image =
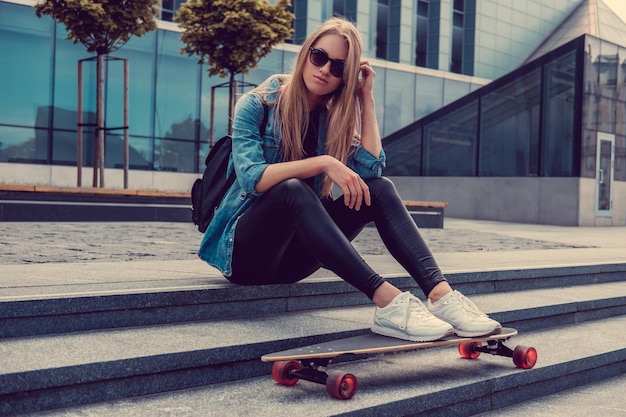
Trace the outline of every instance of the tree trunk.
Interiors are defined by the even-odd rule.
[[[96,137],[94,161],[93,187],[104,187],[105,136],[104,115],[104,67],[105,57],[102,53],[97,56],[97,64],[96,68],[97,74],[96,97]]]

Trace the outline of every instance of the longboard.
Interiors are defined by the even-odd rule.
[[[457,345],[460,354],[463,358],[474,359],[483,353],[512,358],[515,366],[524,369],[531,369],[537,361],[537,353],[534,347],[517,346],[512,350],[503,343],[519,333],[514,328],[503,328],[500,333],[481,337],[466,337],[450,336],[436,341],[422,342],[414,342],[378,335],[373,333],[271,353],[263,356],[261,360],[265,362],[274,362],[272,369],[272,377],[279,385],[293,386],[301,379],[325,385],[329,394],[335,398],[344,400],[352,398],[357,390],[357,378],[352,374],[334,370],[329,372],[325,371],[331,360],[344,355],[361,355],[368,356],[396,352],[420,350],[421,349]]]

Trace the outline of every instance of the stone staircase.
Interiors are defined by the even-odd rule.
[[[484,355],[473,361],[461,359],[454,347],[383,356],[333,365],[356,374],[360,388],[353,400],[341,401],[330,398],[323,387],[303,380],[293,387],[278,386],[271,380],[271,365],[259,360],[266,353],[368,332],[373,310],[368,299],[337,278],[324,273],[292,286],[239,287],[216,281],[168,289],[130,288],[113,291],[102,290],[88,294],[71,293],[43,296],[13,295],[0,298],[0,416],[27,414],[49,411],[45,415],[192,415],[304,415],[311,416],[474,415],[626,373],[626,263],[615,263],[511,270],[448,273],[449,281],[505,326],[518,328],[520,334],[508,342],[511,347],[520,344],[534,346],[540,357],[532,370],[517,370],[509,359]],[[387,278],[399,287],[421,294],[409,277],[396,274]]]

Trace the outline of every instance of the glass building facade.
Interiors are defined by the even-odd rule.
[[[0,163],[22,163],[72,166],[76,164],[77,62],[89,57],[82,45],[66,40],[65,28],[48,17],[36,18],[32,5],[0,1]],[[179,55],[182,45],[177,27],[172,23],[160,22],[159,29],[133,39],[112,55],[129,60],[130,75],[129,134],[131,170],[152,170],[170,172],[199,173],[208,150],[212,88],[224,83],[225,79],[206,76],[206,66],[197,64],[197,58]],[[377,73],[377,109],[382,135],[387,135],[454,100],[485,84],[487,80],[470,77],[438,74],[403,65],[392,67],[384,61],[374,61]],[[123,167],[122,131],[114,129],[123,126],[123,61],[107,60],[106,93],[106,167],[114,169]],[[284,44],[264,58],[256,69],[238,79],[250,85],[258,84],[271,74],[289,72],[298,47]],[[95,61],[85,61],[83,65],[83,109],[86,124],[95,120]],[[226,116],[227,88],[216,88],[214,137],[219,138],[227,132]],[[323,10],[322,21],[336,13],[355,16],[357,1],[334,1]],[[93,131],[86,127],[84,136],[83,159],[85,167],[91,166],[93,159]],[[311,6],[304,2],[294,2],[294,7],[306,16]],[[164,8],[161,16],[166,20],[171,18],[171,9]],[[296,33],[307,27],[302,23]]]
[[[240,94],[275,73],[289,73],[300,42],[325,19],[338,14],[355,21],[364,38],[364,54],[376,70],[375,96],[379,126],[389,160],[386,176],[417,178],[577,178],[594,180],[598,184],[596,214],[611,212],[614,200],[625,214],[626,202],[613,198],[626,180],[626,75],[625,25],[599,0],[366,0],[293,0],[294,34],[285,44],[278,46],[247,75],[239,75]],[[192,57],[180,55],[180,30],[172,20],[181,0],[163,1],[157,30],[131,40],[106,61],[106,169],[119,172],[123,165],[123,70],[121,58],[130,62],[129,121],[131,187],[185,191],[202,170],[211,134],[217,139],[226,133],[227,89],[218,87],[227,80],[207,75],[207,68]],[[66,28],[49,17],[36,18],[32,0],[0,0],[0,182],[74,186],[68,171],[76,165],[78,62],[83,60],[83,111],[86,124],[95,122],[95,64],[82,45],[66,40]],[[83,142],[83,166],[93,166],[94,130],[86,127]],[[600,22],[597,34],[582,23],[595,19]],[[119,181],[111,181],[107,186],[120,187]],[[50,174],[38,167],[50,167]]]
[[[420,176],[489,176],[512,177],[526,176],[547,177],[576,177],[581,175],[581,134],[582,130],[581,117],[584,96],[581,90],[584,74],[584,41],[590,37],[582,37],[535,61],[495,81],[385,138],[385,146],[389,160],[388,175]],[[607,132],[615,127],[604,126]]]

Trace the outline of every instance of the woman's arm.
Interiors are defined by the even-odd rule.
[[[266,167],[260,179],[257,183],[255,189],[258,192],[264,192],[270,189],[274,186],[283,181],[292,178],[306,179],[325,172],[325,166],[324,155],[295,161],[283,162],[272,164]]]
[[[375,103],[373,95],[373,91],[374,81],[376,73],[372,68],[368,61],[361,61],[360,66],[360,70],[362,75],[359,81],[359,95],[361,106],[361,145],[374,156],[377,157],[381,154],[382,146],[376,114]]]
[[[337,159],[328,155],[323,155],[301,160],[277,163],[267,166],[262,175],[255,188],[257,192],[265,192],[277,184],[287,179],[294,178],[306,179],[322,173],[324,173],[342,190],[344,197],[344,201],[347,206],[358,211],[363,203],[367,205],[371,205],[371,200],[368,187],[360,176]]]

